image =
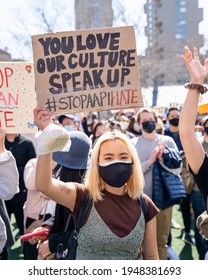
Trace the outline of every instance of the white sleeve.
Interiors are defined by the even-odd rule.
[[[23,176],[24,176],[24,180],[25,186],[28,190],[38,191],[37,190],[35,186],[35,176],[36,172],[37,158],[32,158],[34,159],[30,159],[25,166]]]
[[[8,200],[12,198],[15,194],[19,192],[19,175],[16,164],[16,160],[15,159],[10,151],[5,151],[4,153],[0,153],[0,198],[4,200]]]

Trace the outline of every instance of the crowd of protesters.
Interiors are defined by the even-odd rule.
[[[77,213],[87,195],[91,195],[93,203],[80,232],[77,250],[77,259],[151,259],[158,260],[179,259],[172,246],[171,228],[180,226],[172,218],[172,208],[176,203],[180,207],[183,221],[182,238],[185,243],[196,247],[198,254],[198,259],[203,260],[208,250],[208,241],[197,226],[197,219],[207,208],[207,196],[208,190],[204,187],[207,176],[199,176],[198,172],[203,173],[206,166],[208,146],[208,115],[199,115],[196,110],[196,115],[188,116],[191,107],[197,107],[199,89],[190,87],[185,107],[179,106],[164,108],[163,112],[158,112],[156,108],[145,107],[136,109],[125,109],[114,111],[106,111],[106,116],[101,117],[101,112],[80,113],[55,116],[48,112],[37,108],[34,111],[34,121],[39,130],[37,134],[29,137],[19,134],[6,134],[0,131],[0,169],[11,157],[16,164],[11,170],[18,170],[19,190],[15,184],[13,194],[5,198],[0,196],[7,219],[11,224],[11,213],[15,216],[18,232],[16,239],[27,232],[31,223],[38,219],[43,219],[43,225],[32,230],[37,232],[41,228],[47,228],[49,235],[43,238],[37,236],[26,241],[21,241],[23,259],[46,259],[51,255],[55,258],[60,241],[66,249],[68,236],[67,232],[76,220]],[[44,133],[49,126],[53,135],[56,128],[62,128],[69,137],[68,149],[63,151],[46,151],[37,149],[37,141],[41,141],[43,136],[50,138],[50,133]],[[192,85],[201,85],[204,81],[208,71],[208,61],[203,67],[199,62],[198,53],[195,48],[193,57],[190,50],[186,48],[183,58],[192,79]],[[161,197],[163,191],[160,185],[168,179],[169,186],[177,184],[176,178],[182,182],[185,191],[178,200],[166,197],[159,202],[155,193],[156,187]],[[9,249],[14,243],[10,225],[0,230],[6,234],[11,236],[12,242],[1,242],[0,259],[9,259]],[[142,192],[148,208],[148,220],[145,219],[145,214],[138,200]],[[191,234],[192,214],[194,212],[194,235]],[[1,194],[5,183],[9,183],[8,175],[0,186]],[[162,177],[157,176],[163,170]],[[185,177],[182,170],[186,170]]]

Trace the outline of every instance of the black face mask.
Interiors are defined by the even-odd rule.
[[[174,126],[177,127],[179,124],[179,118],[174,118],[170,120],[169,119],[169,123]]]
[[[208,127],[204,127],[204,131],[208,136]]]
[[[119,188],[125,185],[125,183],[129,180],[132,173],[132,167],[133,163],[132,162],[118,161],[113,161],[109,163],[99,164],[99,174],[103,181],[109,185],[113,187]]]
[[[155,130],[156,126],[156,125],[155,121],[145,121],[147,122],[143,122],[142,125],[143,130],[147,133],[151,133]]]

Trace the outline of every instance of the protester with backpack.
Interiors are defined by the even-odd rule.
[[[135,148],[128,137],[123,133],[116,131],[109,131],[100,136],[96,142],[91,152],[91,162],[84,179],[84,184],[79,184],[72,182],[65,183],[59,180],[55,180],[51,175],[51,167],[52,153],[48,152],[46,147],[46,151],[39,155],[36,176],[36,188],[52,199],[70,209],[75,221],[79,210],[86,196],[89,195],[92,199],[92,205],[80,230],[78,237],[78,244],[76,252],[76,259],[145,259],[158,260],[158,255],[156,237],[156,219],[155,217],[159,210],[148,196],[144,195],[146,201],[148,206],[149,219],[146,224],[138,199],[142,192],[144,181],[140,163]],[[34,120],[36,125],[42,130],[46,138],[47,131],[51,129],[56,130],[55,126],[52,123],[52,115],[49,111],[34,109]],[[56,139],[56,143],[61,143]]]

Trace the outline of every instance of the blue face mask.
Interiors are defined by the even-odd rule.
[[[74,127],[73,125],[67,125],[63,127],[68,131],[68,132],[73,131]]]
[[[106,162],[108,163],[99,164],[99,174],[103,181],[109,185],[117,188],[124,186],[126,182],[128,182],[132,173],[132,167],[133,163],[128,161],[119,161],[115,160],[117,161]]]

